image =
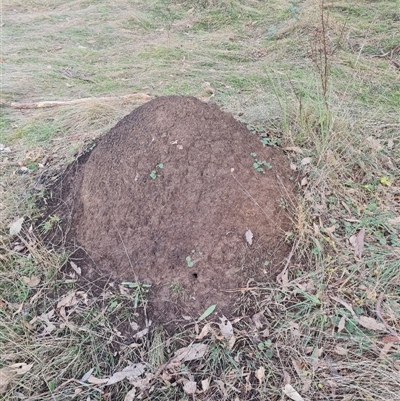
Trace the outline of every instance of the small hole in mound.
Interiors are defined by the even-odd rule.
[[[198,277],[198,274],[196,273],[194,273],[192,274],[195,279],[199,278]]]

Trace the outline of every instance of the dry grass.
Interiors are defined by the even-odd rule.
[[[292,386],[306,400],[398,400],[400,384],[400,297],[399,146],[398,142],[400,90],[398,34],[399,2],[325,2],[310,0],[304,2],[243,0],[178,2],[155,0],[151,2],[117,0],[111,4],[101,1],[56,2],[5,0],[3,4],[2,116],[0,142],[11,148],[10,154],[0,150],[1,181],[0,304],[0,391],[5,400],[132,399],[125,395],[136,385],[136,394],[154,400],[187,399],[228,400],[285,399],[284,387]],[[205,97],[203,82],[210,82],[215,89],[215,102],[241,119],[269,132],[284,147],[299,148],[288,153],[302,180],[298,204],[292,204],[294,256],[288,263],[288,273],[275,283],[249,283],[249,289],[242,289],[233,326],[236,343],[232,346],[222,335],[215,316],[201,323],[188,322],[186,329],[172,335],[159,327],[136,337],[126,337],[127,326],[145,328],[139,317],[147,307],[141,292],[140,304],[135,310],[136,289],[122,290],[117,283],[97,281],[77,288],[77,275],[68,276],[63,269],[67,256],[45,249],[33,224],[41,215],[37,207],[51,178],[136,105],[128,102],[97,102],[46,110],[15,110],[8,106],[13,101],[63,100],[143,92],[156,96],[177,93]],[[87,371],[97,378],[107,378],[134,362],[146,366],[141,390],[137,378],[107,386],[88,380]],[[194,342],[207,345],[207,357],[175,363],[173,352]],[[25,219],[21,235],[10,237],[7,225],[23,215]],[[364,231],[364,250],[355,255],[354,240]],[[184,390],[186,382],[196,382],[198,394],[190,397]],[[64,310],[61,301],[70,294],[71,298]]]

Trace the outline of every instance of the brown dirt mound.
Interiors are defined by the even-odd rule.
[[[136,109],[122,120],[102,138],[94,149],[71,174],[62,195],[63,225],[68,232],[67,240],[85,249],[88,255],[85,262],[80,264],[86,277],[110,276],[116,281],[137,281],[152,284],[150,303],[154,320],[165,322],[188,314],[197,317],[210,305],[217,304],[217,310],[229,314],[233,307],[234,293],[227,291],[241,287],[251,278],[261,281],[270,278],[288,254],[288,247],[284,244],[285,232],[291,228],[287,212],[282,206],[293,196],[293,181],[287,158],[276,148],[264,147],[257,136],[251,133],[231,115],[191,97],[170,96],[158,98]],[[253,235],[252,246],[246,241],[245,234],[250,229]],[[263,168],[264,172],[257,171],[256,167]]]

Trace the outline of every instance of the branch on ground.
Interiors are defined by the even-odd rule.
[[[136,93],[132,94],[120,96],[98,97],[85,98],[69,100],[65,101],[45,101],[29,103],[15,102],[11,102],[10,105],[12,108],[21,109],[30,109],[47,108],[63,106],[72,105],[83,103],[91,101],[105,101],[128,100],[133,99],[146,100],[150,100],[154,97],[144,93]]]

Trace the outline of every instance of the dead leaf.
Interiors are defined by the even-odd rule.
[[[110,385],[114,384],[123,380],[127,377],[127,379],[134,378],[141,376],[145,371],[145,365],[141,363],[136,363],[138,364],[129,365],[126,367],[121,371],[114,373],[108,380],[106,384],[107,386]]]
[[[312,160],[312,157],[305,157],[307,158],[303,158],[301,161],[301,165],[304,166],[310,164]]]
[[[357,258],[361,258],[363,252],[364,246],[365,228],[363,227],[356,236],[351,236],[350,241],[354,248],[354,253]]]
[[[348,353],[347,349],[344,348],[338,345],[336,345],[335,349],[334,349],[336,353],[336,354],[341,355],[347,355]]]
[[[70,262],[70,265],[73,270],[79,275],[81,275],[81,268],[77,266],[74,262]]]
[[[308,180],[307,177],[303,177],[301,181],[301,186],[305,186],[308,184]]]
[[[16,363],[11,365],[3,367],[0,371],[0,394],[7,392],[8,385],[17,377],[15,376],[20,376],[25,374],[33,368],[33,364],[20,363]]]
[[[196,339],[200,340],[204,338],[204,337],[208,335],[208,334],[211,330],[211,323],[206,323],[208,324],[205,324],[200,333],[196,338]]]
[[[210,385],[210,378],[203,380],[201,382],[202,387],[202,391],[205,392],[209,389]]]
[[[342,316],[338,324],[338,331],[339,333],[345,328],[346,318],[345,316]]]
[[[261,329],[264,325],[266,323],[266,319],[263,313],[264,312],[261,312],[257,313],[252,316],[252,320],[255,325],[256,329]]]
[[[285,385],[290,384],[291,380],[291,378],[288,372],[284,370],[283,369],[284,378],[283,382]]]
[[[303,397],[301,397],[299,393],[289,384],[286,384],[284,388],[283,389],[284,394],[288,397],[294,401],[304,401]]]
[[[75,305],[79,302],[77,298],[76,297],[76,292],[74,291],[69,294],[65,296],[58,302],[57,307],[58,309],[62,307],[67,307]]]
[[[355,317],[356,315],[351,305],[345,301],[338,297],[334,296],[330,296],[331,299],[334,300],[344,306],[347,310],[351,312],[352,316]]]
[[[400,225],[400,216],[397,216],[397,217],[393,219],[389,219],[388,222],[389,224],[394,225]]]
[[[377,331],[386,331],[386,327],[384,324],[377,321],[373,318],[365,316],[360,316],[356,322],[365,328],[366,328],[370,330]]]
[[[232,338],[233,334],[233,327],[230,321],[224,316],[220,317],[221,323],[219,324],[218,325],[221,331],[221,333],[228,341]]]
[[[297,169],[297,168],[296,164],[295,164],[291,162],[290,164],[290,168],[292,171],[296,171]]]
[[[124,400],[125,401],[133,401],[135,398],[136,392],[136,388],[134,387],[125,395]]]
[[[184,385],[183,388],[184,392],[188,394],[195,394],[197,389],[196,384],[196,382],[187,380]]]
[[[252,245],[253,239],[253,235],[252,231],[248,229],[245,234],[246,241],[250,244],[248,245]]]
[[[390,350],[394,344],[392,343],[386,343],[382,349],[381,349],[380,353],[379,358],[382,359],[386,358],[387,355]]]
[[[205,344],[199,343],[194,343],[187,347],[182,348],[177,350],[174,357],[171,361],[177,361],[184,362],[199,359],[203,357],[207,351],[209,347]]]
[[[31,288],[35,287],[39,284],[41,280],[39,277],[35,276],[30,276],[32,277],[22,277],[22,281],[29,287]]]
[[[384,343],[400,343],[400,336],[393,335],[389,335],[381,338],[381,341]]]
[[[96,377],[92,375],[91,374],[87,380],[88,383],[93,384],[99,385],[107,383],[109,379],[104,379],[96,378]]]
[[[147,326],[146,328],[136,333],[134,336],[135,339],[139,339],[143,337],[148,333],[149,329]]]
[[[13,222],[9,227],[9,232],[10,236],[14,236],[19,234],[22,228],[22,225],[24,221],[24,217],[22,217]]]
[[[265,369],[262,365],[258,370],[255,371],[255,376],[259,381],[260,385],[261,385],[263,380],[265,376]]]

